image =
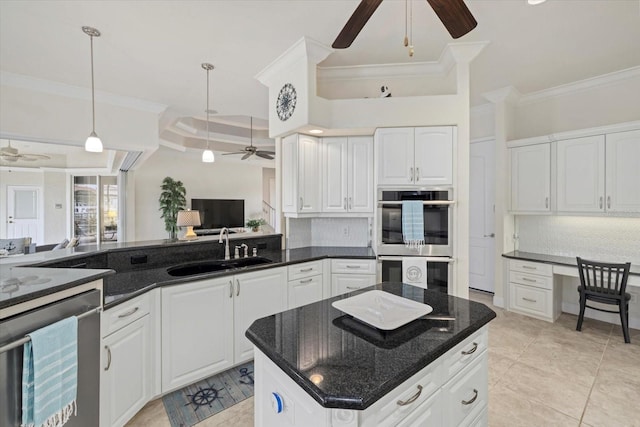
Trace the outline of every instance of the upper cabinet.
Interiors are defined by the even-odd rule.
[[[373,138],[365,136],[357,137],[337,137],[323,138],[321,143],[322,159],[323,195],[322,200],[322,212],[329,213],[373,213]]]
[[[550,143],[518,147],[510,149],[511,181],[511,210],[517,212],[550,212],[550,176],[551,170]]]
[[[378,162],[378,185],[385,186],[436,186],[440,185],[447,186],[453,184],[453,140],[454,128],[450,126],[442,126],[440,127],[401,128],[385,128],[376,130],[376,138]]]
[[[640,212],[640,130],[615,133],[606,135],[606,210],[613,212]]]
[[[556,182],[557,200],[557,210],[563,212],[605,212],[605,135],[599,135],[593,136],[557,141],[556,145],[557,161],[557,178]]]
[[[321,181],[320,176],[320,144],[317,138],[299,134],[294,134],[282,139],[282,180],[283,184],[282,205],[284,213],[315,213],[320,212]]]

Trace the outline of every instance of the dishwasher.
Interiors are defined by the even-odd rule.
[[[78,316],[78,373],[77,396],[77,415],[70,418],[64,427],[90,427],[99,425],[100,337],[100,316],[101,294],[99,290],[91,290],[0,321],[0,427],[16,427],[21,425],[22,409],[22,386],[23,346],[29,339],[26,335],[33,331],[71,316]]]

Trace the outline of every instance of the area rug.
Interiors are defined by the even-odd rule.
[[[172,427],[190,427],[205,419],[254,395],[254,386],[253,361],[251,361],[218,374],[166,395],[162,399],[165,408]]]

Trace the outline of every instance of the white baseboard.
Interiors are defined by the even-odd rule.
[[[497,307],[504,308],[504,301],[503,297],[498,297],[494,295],[493,300],[493,305]]]
[[[585,317],[603,321],[609,323],[620,325],[620,318],[618,314],[601,312],[587,308],[585,312]],[[562,312],[578,315],[580,306],[578,304],[563,302],[562,305]],[[632,317],[630,314],[629,319],[629,327],[635,329],[640,329],[640,318],[636,317]]]

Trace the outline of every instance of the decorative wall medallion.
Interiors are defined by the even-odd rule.
[[[411,266],[406,270],[407,279],[412,282],[415,282],[420,280],[423,274],[421,269],[415,266]]]
[[[281,89],[278,95],[276,103],[276,109],[278,117],[281,121],[285,121],[290,118],[294,111],[296,106],[297,96],[296,91],[293,85],[287,82]]]

